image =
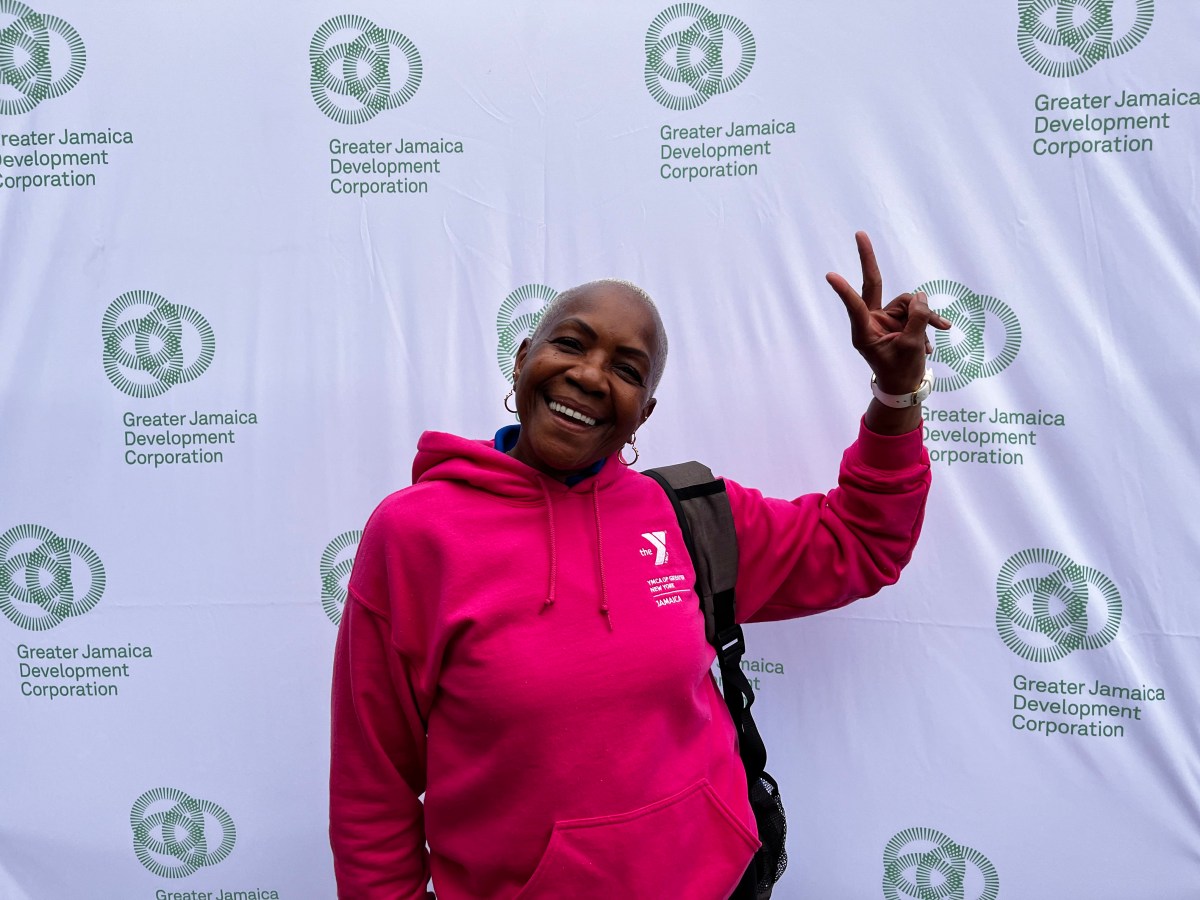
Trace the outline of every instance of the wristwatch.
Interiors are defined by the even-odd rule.
[[[910,407],[922,403],[931,393],[934,386],[934,376],[931,370],[927,368],[916,390],[910,393],[896,395],[884,392],[878,385],[876,376],[872,373],[871,386],[874,397],[887,406],[899,409]]]

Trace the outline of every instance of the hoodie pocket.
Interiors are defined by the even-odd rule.
[[[650,900],[675,897],[724,900],[736,886],[759,843],[756,835],[742,823],[719,797],[706,778],[679,793],[633,811],[610,816],[556,822],[545,851],[534,872],[518,896],[519,900],[544,900],[568,897],[578,900],[611,900],[616,897]]]

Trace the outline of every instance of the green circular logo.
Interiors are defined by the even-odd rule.
[[[100,559],[89,546],[72,538],[62,538],[43,526],[28,524],[11,528],[0,535],[0,611],[13,623],[28,630],[41,631],[53,628],[69,617],[82,615],[98,604],[105,587],[105,572]]]
[[[999,892],[999,879],[995,868],[987,858],[977,850],[957,844],[942,832],[931,828],[910,828],[896,834],[885,847],[883,889],[886,900],[995,900]]]
[[[496,323],[498,336],[497,359],[502,376],[507,381],[511,380],[516,353],[522,341],[531,336],[542,316],[545,308],[557,295],[557,291],[545,285],[531,283],[522,286],[513,291],[503,300],[498,311]]]
[[[193,874],[202,867],[214,865],[226,858],[234,847],[236,832],[233,821],[226,811],[211,801],[196,799],[181,791],[169,788],[155,788],[144,793],[134,802],[130,816],[135,852],[140,862],[151,872],[164,878],[182,878]]]
[[[340,625],[343,609],[347,596],[349,580],[358,544],[362,536],[362,530],[345,531],[329,542],[320,559],[321,602],[326,614],[334,625]]]
[[[1101,61],[1123,54],[1138,44],[1147,35],[1153,20],[1155,0],[1121,0],[1119,12],[1129,12],[1132,3],[1137,3],[1127,21],[1114,21],[1115,0],[1018,0],[1019,19],[1017,41],[1021,55],[1030,66],[1041,74],[1064,78],[1078,75]]]
[[[333,17],[318,28],[310,44],[311,86],[313,99],[322,112],[339,124],[359,124],[386,110],[396,108],[409,101],[419,89],[423,72],[420,54],[414,44],[400,32],[382,28],[363,16],[345,14]]]
[[[1097,570],[1077,564],[1060,552],[1044,549],[1031,549],[1012,555],[1001,568],[996,585],[998,600],[996,623],[1001,638],[1012,651],[1026,660],[1037,662],[1056,662],[1077,649],[1096,649],[1110,643],[1118,633],[1122,614],[1122,604],[1118,590],[1109,578]]]
[[[717,14],[697,3],[678,3],[664,10],[652,22],[646,36],[645,82],[651,96],[663,106],[677,111],[697,108],[715,95],[733,90],[748,76],[755,61],[755,41],[749,28],[742,20],[727,14]]]
[[[113,385],[130,396],[142,398],[158,397],[175,385],[195,379],[207,369],[215,354],[215,340],[212,328],[200,313],[189,307],[172,303],[154,292],[135,290],[123,294],[110,304],[102,319],[103,357],[105,371]]]
[[[68,92],[81,80],[86,64],[85,48],[79,34],[69,23],[55,16],[40,14],[18,0],[0,0],[0,114],[21,115],[33,109],[43,100],[56,98]]]
[[[941,306],[936,310],[956,327],[949,331],[935,331],[932,363],[947,367],[951,375],[935,370],[936,388],[939,393],[957,390],[978,378],[990,377],[1004,370],[1017,356],[1021,343],[1021,329],[1016,316],[1004,302],[995,297],[977,294],[960,283],[947,280],[930,280],[915,289],[927,293],[931,306]],[[984,337],[989,315],[994,322],[989,330],[993,346],[989,347]],[[936,304],[937,298],[949,296],[949,305]],[[1003,342],[995,338],[1003,330]]]

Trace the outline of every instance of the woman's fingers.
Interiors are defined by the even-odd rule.
[[[862,298],[868,310],[876,310],[882,307],[882,279],[875,254],[870,240],[865,231],[858,231],[855,235],[863,277]]]
[[[882,352],[887,355],[923,352],[927,356],[933,352],[933,346],[926,333],[927,325],[944,331],[952,328],[952,322],[929,308],[927,295],[922,291],[904,292],[884,306],[881,302],[883,284],[877,260],[870,240],[866,232],[858,231],[855,236],[862,272],[862,294],[858,293],[843,276],[833,272],[826,274],[827,281],[843,302],[850,320],[853,345],[870,358]]]
[[[830,272],[826,277],[827,281],[843,302],[850,320],[852,341],[857,347],[864,336],[869,319],[869,312],[863,300],[858,294],[840,274]]]

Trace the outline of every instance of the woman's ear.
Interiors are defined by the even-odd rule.
[[[514,385],[519,376],[519,373],[531,344],[530,338],[525,338],[519,346],[514,360],[513,381]]]

